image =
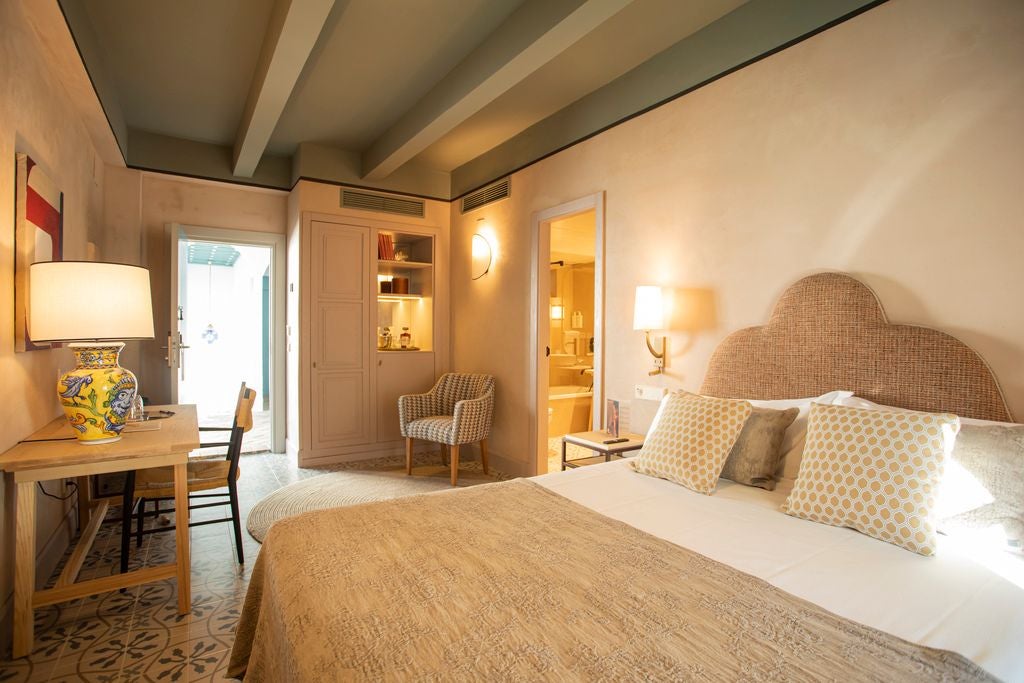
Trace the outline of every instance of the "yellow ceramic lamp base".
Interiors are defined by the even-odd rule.
[[[124,343],[74,343],[70,346],[76,358],[76,367],[60,377],[57,387],[59,397],[70,425],[79,441],[84,444],[95,444],[108,443],[119,440],[137,391],[137,380],[133,373],[119,366],[118,359]]]

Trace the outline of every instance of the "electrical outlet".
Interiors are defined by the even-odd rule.
[[[638,384],[634,386],[634,398],[645,400],[660,401],[667,392],[667,389],[658,386]]]

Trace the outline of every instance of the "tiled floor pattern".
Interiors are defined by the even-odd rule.
[[[176,612],[176,582],[169,580],[36,610],[36,645],[32,655],[18,660],[0,659],[0,683],[31,681],[179,681],[223,681],[236,623],[259,545],[243,530],[245,565],[236,564],[230,523],[192,528],[192,613],[181,617]],[[243,517],[247,516],[253,505],[271,491],[301,479],[343,469],[371,470],[404,468],[404,461],[397,457],[318,469],[298,469],[286,455],[276,454],[243,455],[240,500]],[[119,564],[120,524],[104,524],[79,578],[94,578],[115,573]],[[141,548],[132,547],[130,569],[174,561],[174,533],[145,535]],[[438,464],[439,454],[417,455],[417,466]],[[222,517],[219,507],[195,512],[195,519]],[[479,469],[478,462],[463,463],[465,469]],[[115,508],[108,516],[115,517],[120,513]]]

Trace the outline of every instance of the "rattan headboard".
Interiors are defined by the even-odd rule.
[[[783,292],[766,325],[739,330],[725,338],[712,355],[701,392],[707,395],[730,398],[775,399],[814,396],[842,388],[877,403],[925,411],[950,412],[967,417],[1011,422],[1011,414],[995,377],[983,359],[971,348],[948,334],[924,327],[889,324],[874,292],[855,278],[839,273],[822,273],[803,278]]]

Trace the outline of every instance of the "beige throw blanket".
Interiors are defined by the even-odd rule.
[[[603,516],[528,481],[520,480],[306,514],[274,524],[256,562],[228,671],[249,681],[422,680],[765,680],[814,681],[991,680],[984,671],[958,654],[922,647],[844,619],[727,566]]]

